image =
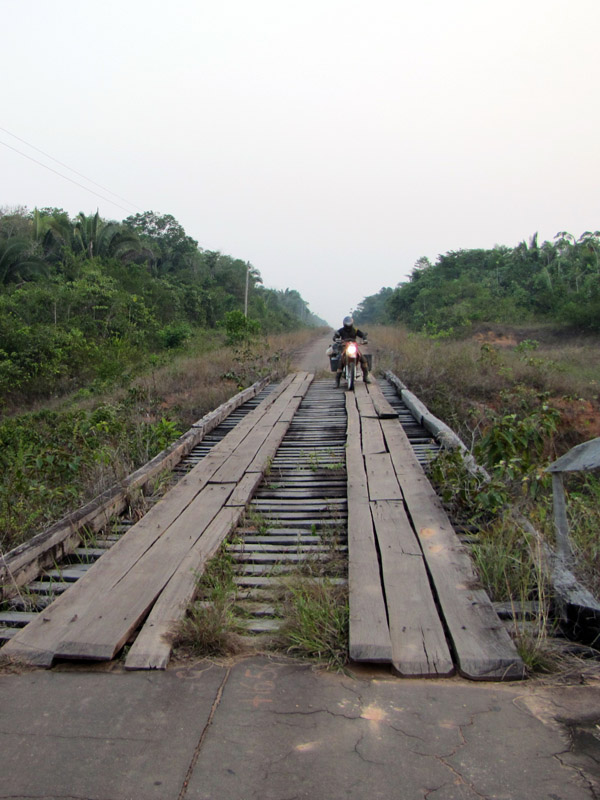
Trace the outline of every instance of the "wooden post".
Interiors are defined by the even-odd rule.
[[[558,559],[562,566],[566,566],[572,559],[572,551],[569,539],[569,529],[566,511],[566,503],[562,472],[552,472],[553,499],[554,524],[556,536],[557,554]]]
[[[247,319],[248,313],[248,302],[249,282],[250,266],[250,262],[246,262],[246,273],[245,294],[244,311],[244,315]]]

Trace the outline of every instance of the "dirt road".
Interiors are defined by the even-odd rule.
[[[296,362],[292,365],[293,369],[312,372],[316,375],[323,372],[330,373],[329,360],[325,352],[328,347],[332,342],[333,333],[333,329],[325,335],[318,334],[315,339],[298,351],[296,358]]]

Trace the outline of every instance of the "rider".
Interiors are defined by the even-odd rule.
[[[343,327],[337,330],[334,334],[333,338],[335,342],[356,341],[357,336],[362,338],[365,343],[367,339],[367,334],[354,327],[354,321],[352,316],[346,316],[343,320]],[[358,349],[358,357],[360,361],[363,374],[363,379],[366,383],[370,383],[368,376],[368,362],[364,355]],[[336,374],[336,388],[340,386],[340,381],[343,369],[345,365],[345,353],[342,349],[342,355],[339,361]]]

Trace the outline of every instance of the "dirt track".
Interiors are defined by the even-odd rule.
[[[324,335],[320,335],[307,345],[302,348],[297,354],[297,359],[294,365],[295,369],[318,373],[324,371],[329,372],[329,361],[325,352],[327,348],[332,341],[333,334],[333,330]]]

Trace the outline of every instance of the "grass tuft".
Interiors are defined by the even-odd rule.
[[[348,660],[348,640],[349,618],[348,593],[346,585],[339,585],[326,578],[318,580],[298,576],[285,583],[285,592],[281,602],[283,616],[285,621],[280,634],[280,645],[290,654],[304,657],[315,658],[329,668],[342,669]]]
[[[240,652],[243,648],[240,635],[242,631],[236,621],[234,613],[235,591],[233,561],[224,546],[215,557],[208,562],[205,572],[198,578],[198,593],[196,601],[191,605],[186,616],[178,625],[173,636],[173,644],[197,656],[225,656]]]

